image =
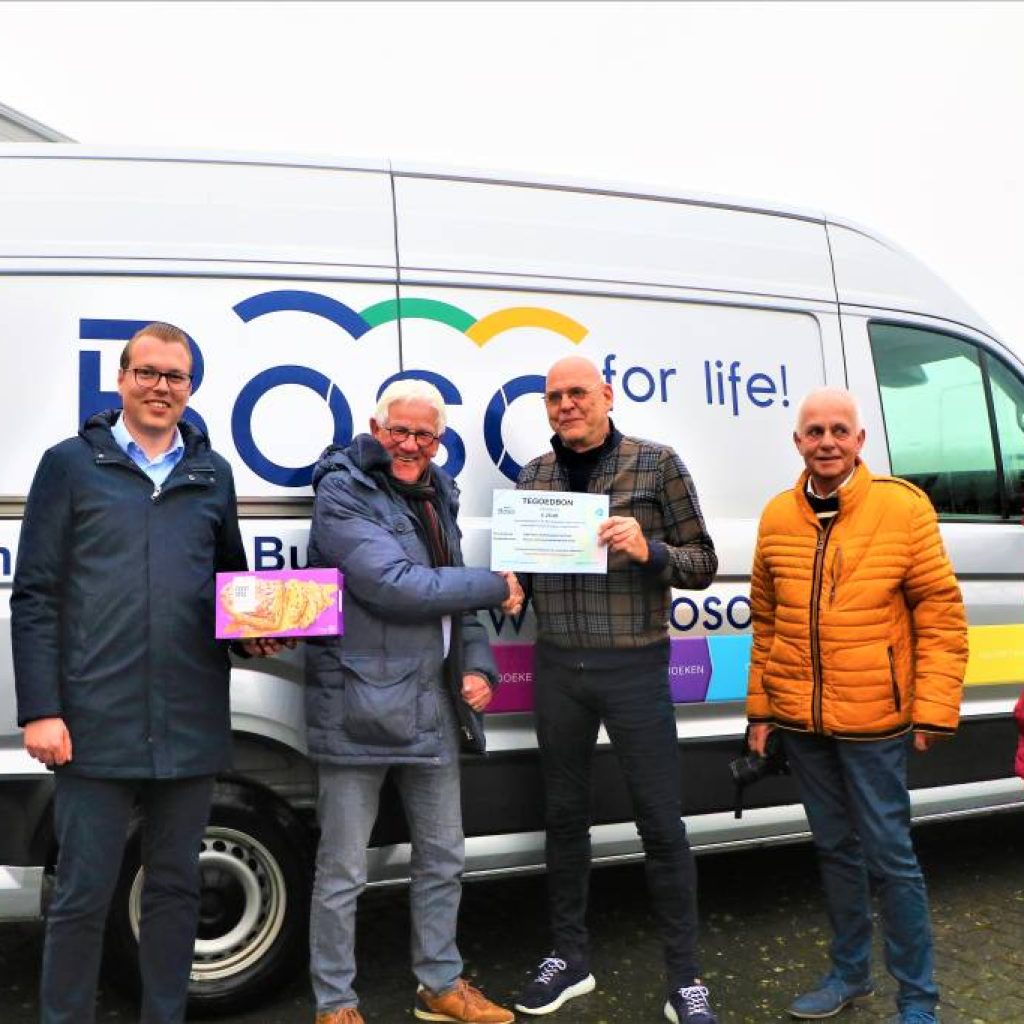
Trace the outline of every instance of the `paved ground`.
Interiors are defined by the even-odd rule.
[[[784,1020],[789,999],[814,981],[825,965],[828,936],[811,849],[805,846],[704,857],[700,860],[705,976],[724,1024],[752,1024]],[[917,842],[931,890],[944,1024],[1024,1024],[1024,813],[922,829]],[[547,1019],[563,1024],[640,1024],[662,1020],[660,953],[647,912],[642,868],[631,866],[595,872],[591,914],[598,990]],[[461,939],[468,972],[496,998],[510,1000],[525,979],[528,965],[545,949],[543,878],[532,877],[469,885],[464,896]],[[359,937],[360,987],[367,1024],[399,1024],[412,1020],[405,901],[402,891],[377,891],[364,896]],[[38,925],[0,926],[0,1022],[26,1024],[39,1019],[35,996],[42,931]],[[299,978],[276,1002],[253,1012],[224,1019],[230,1024],[312,1024],[306,979]],[[880,967],[878,993],[871,1002],[841,1015],[842,1024],[877,1024],[893,1013],[892,986]],[[130,1005],[114,993],[102,993],[100,1024],[119,1024],[135,1020]]]

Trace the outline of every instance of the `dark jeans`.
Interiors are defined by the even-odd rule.
[[[95,1018],[95,1003],[105,921],[121,865],[127,830],[137,800],[144,817],[142,859],[145,875],[142,897],[139,954],[143,991],[140,1019],[143,1024],[178,1024],[183,1021],[199,906],[198,846],[208,820],[213,784],[212,776],[175,780],[125,780],[88,778],[59,772],[56,779],[55,826],[60,849],[55,893],[48,911],[41,986],[41,1024],[91,1024]]]
[[[899,984],[897,1003],[901,1011],[917,1009],[933,1013],[939,995],[933,979],[933,948],[926,889],[910,836],[910,803],[906,779],[909,736],[873,741],[851,741],[785,731],[784,744],[807,813],[819,859],[830,922],[834,935],[831,947],[832,973],[853,987],[870,981],[871,919],[869,876],[878,891],[884,933],[886,966]]]
[[[678,739],[668,680],[668,642],[637,650],[562,650],[539,642],[536,651],[534,695],[537,732],[546,793],[547,861],[551,920],[555,947],[562,956],[589,962],[588,934],[585,922],[591,860],[589,831],[592,817],[591,769],[599,727],[603,722],[623,772],[645,853],[645,866],[653,916],[662,939],[669,986],[672,990],[692,983],[699,972],[696,960],[697,911],[695,869],[682,818]]]

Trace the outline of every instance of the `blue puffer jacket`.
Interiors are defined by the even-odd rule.
[[[346,450],[334,446],[323,453],[313,475],[316,492],[309,546],[309,566],[339,568],[344,574],[344,636],[307,642],[306,703],[309,756],[330,763],[438,763],[456,753],[443,727],[441,701],[449,700],[443,679],[442,616],[462,616],[462,651],[452,651],[462,672],[474,672],[496,682],[496,670],[485,631],[471,610],[501,605],[509,592],[504,578],[486,569],[463,567],[457,526],[458,492],[453,480],[435,467],[432,475],[440,500],[440,516],[454,566],[433,568],[425,541],[406,502],[388,484],[391,457],[371,435],[359,435]]]
[[[119,413],[109,411],[90,418],[78,436],[58,444],[43,455],[28,496],[11,599],[11,620],[19,725],[38,718],[63,717],[72,738],[73,760],[59,771],[96,777],[173,778],[217,773],[230,765],[229,664],[227,643],[215,640],[215,572],[245,570],[246,559],[238,527],[231,466],[211,449],[204,433],[182,421],[185,455],[159,490],[118,446],[110,430]]]

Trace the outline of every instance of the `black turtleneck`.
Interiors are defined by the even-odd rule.
[[[582,452],[578,452],[565,446],[557,434],[552,436],[551,443],[556,459],[566,472],[569,480],[569,489],[574,492],[586,492],[593,472],[600,460],[617,446],[621,439],[621,434],[615,427],[613,422],[609,419],[609,433],[600,445]]]

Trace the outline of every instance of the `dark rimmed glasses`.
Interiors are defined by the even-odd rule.
[[[413,437],[418,447],[425,450],[440,439],[440,435],[424,429],[414,431],[407,427],[403,426],[390,427],[384,425],[383,429],[389,433],[393,441],[399,444],[404,443],[409,437]]]
[[[151,389],[157,386],[161,378],[165,379],[169,390],[180,392],[188,390],[192,385],[192,374],[179,371],[159,371],[150,367],[129,368],[133,374],[136,384],[142,388]]]

